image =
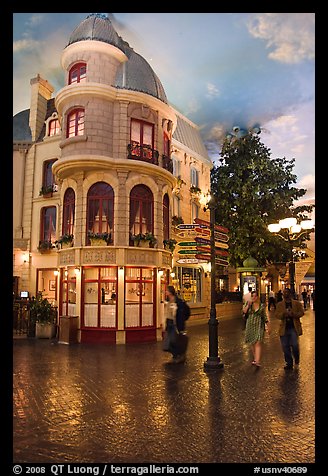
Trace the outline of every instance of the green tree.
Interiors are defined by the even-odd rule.
[[[305,214],[312,211],[313,206],[294,206],[294,202],[305,194],[307,190],[295,188],[292,184],[296,183],[297,177],[292,172],[295,163],[295,159],[288,160],[284,158],[271,159],[270,149],[264,146],[257,134],[247,133],[244,137],[231,139],[227,138],[223,144],[218,165],[211,170],[211,190],[217,201],[216,214],[216,222],[230,229],[229,252],[230,256],[229,261],[232,266],[242,266],[243,261],[250,255],[257,259],[260,265],[276,262],[285,262],[291,259],[289,245],[279,238],[268,231],[268,224],[277,222],[282,218],[295,217],[301,220],[309,217]],[[309,240],[309,233],[302,236],[296,246],[305,247],[304,241]]]

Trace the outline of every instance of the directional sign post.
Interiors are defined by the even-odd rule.
[[[214,196],[212,195],[207,207],[210,209],[210,222],[196,218],[194,221],[199,225],[205,225],[210,228],[210,250],[211,272],[211,301],[210,316],[208,324],[209,326],[209,356],[204,363],[204,370],[220,369],[224,368],[218,353],[218,322],[216,316],[216,310],[215,271],[216,260],[215,249],[215,229],[219,232],[227,233],[229,230],[223,227],[217,227],[215,224],[215,214],[216,202]]]

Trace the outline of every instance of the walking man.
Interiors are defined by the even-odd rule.
[[[298,301],[292,298],[292,294],[290,289],[286,288],[283,293],[283,301],[277,303],[275,315],[276,318],[281,320],[279,328],[279,334],[285,361],[285,365],[284,369],[289,370],[293,369],[293,366],[298,367],[300,358],[299,343],[299,336],[302,335],[302,328],[300,319],[304,314],[304,310],[302,304]]]

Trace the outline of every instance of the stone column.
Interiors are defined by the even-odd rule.
[[[76,190],[75,203],[75,214],[74,237],[74,246],[81,246],[84,242],[83,238],[85,234],[85,229],[86,225],[85,221],[83,217],[86,216],[86,209],[86,200],[83,195],[83,190],[84,172],[79,172],[81,173],[75,174],[74,178],[77,184]]]
[[[118,186],[115,192],[114,215],[114,246],[129,246],[129,197],[127,193],[126,187],[126,183],[129,172],[120,170],[118,168],[117,172],[118,182]]]

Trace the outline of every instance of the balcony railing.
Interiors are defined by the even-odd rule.
[[[131,142],[133,143],[127,145],[128,153],[128,159],[139,160],[150,163],[156,165],[158,165],[158,160],[159,154],[157,150],[151,148],[150,146],[146,145],[141,145],[138,143]]]
[[[172,159],[168,156],[164,155],[162,155],[162,167],[167,170],[171,173],[173,173],[173,163]]]

